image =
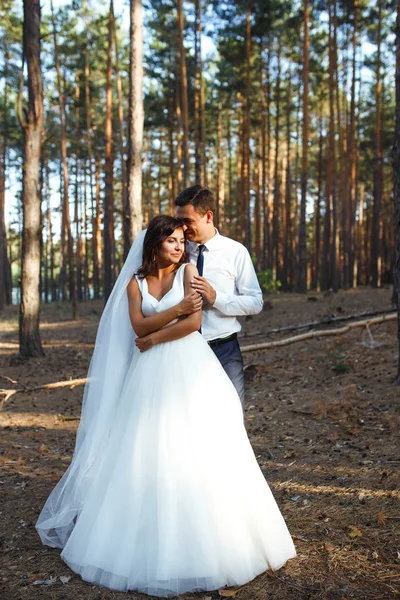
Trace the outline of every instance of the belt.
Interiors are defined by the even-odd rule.
[[[219,338],[209,341],[208,343],[211,348],[219,347],[220,346],[235,340],[237,339],[237,333],[235,333],[231,335],[223,338]]]

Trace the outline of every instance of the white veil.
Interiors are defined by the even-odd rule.
[[[88,381],[85,385],[81,418],[76,440],[76,444],[71,464],[48,498],[36,524],[36,528],[43,543],[53,547],[64,547],[73,529],[83,503],[102,461],[105,444],[112,426],[125,377],[132,353],[135,334],[130,323],[126,290],[127,285],[142,263],[144,237],[146,232],[142,231],[136,237],[103,312],[98,329],[95,346],[88,373]]]

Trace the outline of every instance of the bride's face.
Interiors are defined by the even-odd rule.
[[[182,228],[178,228],[168,237],[163,241],[160,247],[158,254],[158,264],[177,264],[181,259],[185,249],[185,239],[184,232]]]

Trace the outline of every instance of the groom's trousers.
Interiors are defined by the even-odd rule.
[[[225,371],[235,387],[240,398],[243,409],[244,407],[244,383],[243,360],[236,334],[235,334],[225,339],[218,339],[209,342],[209,345],[219,360]]]

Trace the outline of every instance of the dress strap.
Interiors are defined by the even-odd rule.
[[[135,277],[139,287],[139,289],[143,297],[144,286],[145,281],[147,283],[145,279],[141,279],[138,275],[135,275]]]

